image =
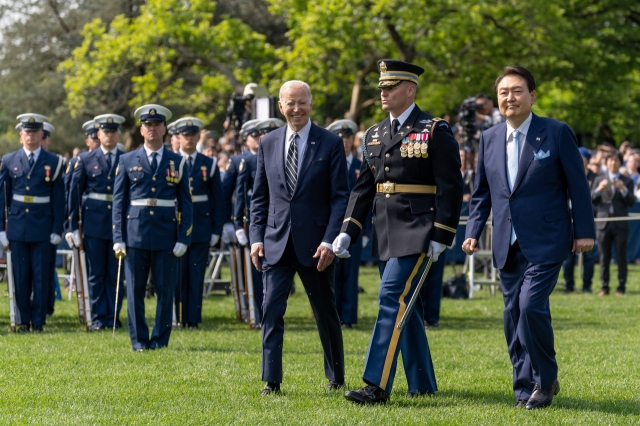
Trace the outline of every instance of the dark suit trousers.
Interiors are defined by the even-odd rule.
[[[121,272],[121,283],[117,311],[117,317],[115,314],[116,302],[115,304],[117,275],[118,267],[118,260],[115,256],[112,248],[113,244],[112,240],[84,237],[84,243],[88,266],[88,283],[91,303],[92,315],[92,324],[109,327],[113,326],[114,315],[116,316],[117,325],[120,325],[119,315],[124,295],[124,288],[122,285],[124,277],[124,266]]]
[[[424,312],[424,320],[431,324],[435,324],[439,323],[439,319],[442,294],[442,288],[444,271],[446,264],[446,251],[439,256],[439,260],[432,264],[420,293]]]
[[[202,322],[202,306],[204,281],[209,251],[209,242],[203,242],[199,243],[191,243],[186,253],[179,259],[180,265],[180,281],[176,287],[175,296],[175,301],[176,317],[179,322],[191,324],[197,324]]]
[[[357,324],[358,298],[358,282],[361,252],[362,253],[361,238],[359,238],[348,248],[352,257],[340,259],[336,259],[335,280],[335,289],[336,306],[340,319],[342,323]]]
[[[127,285],[127,301],[128,325],[131,342],[134,350],[143,349],[154,349],[168,346],[173,321],[172,308],[176,286],[178,281],[178,260],[171,250],[154,251],[138,249],[127,247],[127,254],[125,258],[125,273]],[[145,292],[150,269],[154,280],[154,286],[157,299],[155,322],[151,337],[149,339],[149,330],[145,317]]]
[[[283,377],[282,360],[284,329],[284,316],[286,311],[287,301],[295,273],[299,275],[308,296],[315,318],[324,354],[324,367],[326,376],[330,381],[344,382],[344,355],[341,325],[336,309],[335,298],[333,290],[335,262],[320,273],[316,267],[305,267],[298,261],[292,240],[290,236],[281,259],[274,265],[263,264],[263,276],[264,292],[262,330],[263,343],[262,362],[262,381],[282,383]]]
[[[47,240],[39,242],[30,242],[10,241],[14,274],[16,308],[17,306],[16,319],[17,323],[25,325],[30,323],[34,326],[42,326],[46,323],[47,304],[49,292],[52,291],[50,268],[52,249],[51,243]]]
[[[618,291],[625,292],[627,276],[627,245],[629,230],[620,228],[619,223],[611,222],[606,225],[605,229],[597,231],[597,235],[600,257],[600,275],[603,289],[608,288],[610,279],[610,270],[611,254],[612,248],[615,242],[616,256],[616,260],[618,267]]]
[[[562,262],[546,265],[535,265],[527,261],[516,241],[509,251],[505,266],[500,272],[505,307],[504,312],[504,329],[509,354],[513,367],[513,387],[516,400],[527,400],[531,395],[534,381],[544,388],[557,379],[558,369],[555,357],[554,340],[550,311],[549,297],[556,285]]]

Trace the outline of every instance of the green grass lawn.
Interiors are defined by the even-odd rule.
[[[622,298],[579,294],[563,295],[559,285],[551,299],[561,391],[550,408],[531,412],[513,408],[510,365],[502,329],[502,297],[490,298],[488,290],[478,291],[474,300],[442,300],[441,329],[427,331],[440,391],[435,396],[406,399],[407,384],[400,362],[391,402],[384,406],[364,407],[347,402],[340,392],[326,392],[321,347],[309,305],[300,285],[296,294],[290,298],[286,320],[283,394],[261,398],[261,336],[235,320],[233,298],[218,294],[204,301],[204,322],[198,331],[174,331],[168,349],[139,353],[132,352],[126,329],[118,331],[114,340],[110,331],[88,334],[78,322],[76,301],[57,301],[55,315],[50,318],[43,334],[16,335],[8,333],[8,304],[3,297],[0,312],[0,423],[5,424],[317,424],[433,424],[460,425],[535,424],[604,424],[640,424],[640,265],[631,267],[627,295]],[[360,298],[360,323],[344,333],[347,384],[352,388],[360,387],[364,360],[377,309],[377,269],[362,268],[361,285],[367,290]],[[153,301],[147,301],[147,320],[153,322]]]

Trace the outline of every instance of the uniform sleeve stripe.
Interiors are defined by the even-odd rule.
[[[436,222],[434,225],[435,227],[451,232],[455,234],[457,231],[456,229],[442,224]]]
[[[353,222],[355,224],[362,230],[362,228],[363,228],[361,223],[355,219],[351,217],[349,217],[343,221],[343,223],[348,222]]]
[[[192,233],[193,227],[194,226],[190,226],[186,232],[186,236],[188,236]]]

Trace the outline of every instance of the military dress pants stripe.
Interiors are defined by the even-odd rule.
[[[43,326],[46,320],[46,316],[48,296],[52,286],[51,281],[50,268],[52,249],[51,243],[47,240],[39,242],[30,242],[10,241],[12,254],[16,295],[17,315],[16,319],[18,324],[31,324],[35,326]]]
[[[410,392],[424,393],[438,391],[428,343],[424,328],[422,302],[418,300],[410,314],[401,333],[396,326],[404,313],[428,260],[424,254],[389,259],[384,267],[379,293],[379,310],[367,354],[363,379],[366,383],[378,386],[390,394],[393,386],[398,355],[401,351]]]
[[[533,391],[534,381],[544,388],[557,379],[558,370],[554,347],[554,337],[551,320],[549,297],[555,287],[562,262],[546,265],[535,265],[527,261],[516,241],[509,251],[505,266],[500,272],[504,303],[504,331],[513,368],[513,387],[516,400],[527,400]]]
[[[176,286],[178,281],[178,260],[170,250],[155,251],[138,249],[127,247],[127,254],[125,258],[125,274],[127,282],[128,316],[128,326],[133,350],[144,349],[154,349],[164,347],[168,345],[172,327],[172,309]],[[150,270],[152,273],[157,302],[154,328],[149,339],[149,330],[145,318],[145,298],[146,286]]]
[[[176,318],[184,323],[197,324],[202,322],[202,311],[203,289],[209,251],[209,242],[202,243],[192,243],[186,253],[179,259],[180,265],[181,282],[176,286],[175,299]],[[180,314],[180,302],[182,299],[182,317]]]
[[[84,245],[88,266],[87,271],[92,313],[92,324],[109,327],[113,326],[115,304],[118,261],[113,252],[113,241],[110,239],[99,239],[91,237],[84,237]],[[117,325],[120,325],[119,315],[124,295],[124,287],[122,287],[124,279],[124,274],[121,275],[121,290],[119,296],[118,306]]]

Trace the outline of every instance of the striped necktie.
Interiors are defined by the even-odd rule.
[[[30,152],[28,160],[29,166],[31,168],[33,168],[34,162],[34,154]]]
[[[287,186],[288,191],[291,196],[294,192],[297,181],[298,169],[298,152],[297,145],[296,141],[298,137],[298,133],[293,133],[290,140],[289,150],[288,148],[285,175]]]

